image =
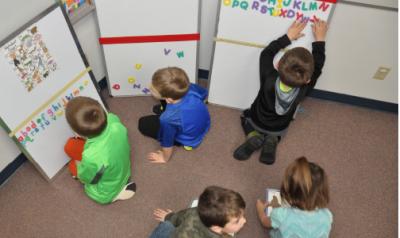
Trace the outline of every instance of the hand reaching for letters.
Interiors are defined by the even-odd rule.
[[[307,24],[307,22],[302,22],[294,21],[291,26],[290,26],[288,30],[287,35],[290,40],[291,41],[296,40],[304,36],[304,35],[302,32],[305,27]]]
[[[315,41],[325,41],[326,34],[328,29],[328,26],[326,22],[322,20],[316,20],[312,26],[312,30],[314,35]]]

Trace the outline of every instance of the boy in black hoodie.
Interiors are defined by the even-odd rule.
[[[239,160],[245,160],[249,158],[253,152],[261,148],[260,162],[267,164],[273,164],[275,160],[276,149],[281,137],[285,134],[299,103],[305,98],[314,87],[323,67],[325,60],[325,38],[327,30],[327,23],[321,20],[316,20],[312,27],[315,40],[312,44],[312,54],[306,49],[302,47],[298,47],[288,50],[279,61],[278,70],[274,69],[273,60],[278,52],[288,46],[293,41],[305,35],[302,32],[307,23],[305,22],[295,22],[291,25],[286,34],[276,40],[272,41],[262,52],[260,56],[260,90],[250,109],[246,109],[241,116],[241,123],[247,137],[247,140],[235,150],[233,156]]]

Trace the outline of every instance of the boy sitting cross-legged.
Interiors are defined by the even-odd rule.
[[[199,86],[190,83],[187,75],[182,69],[175,67],[170,67],[157,70],[154,74],[150,87],[150,91],[155,98],[161,100],[165,100],[166,106],[161,115],[152,115],[143,117],[139,119],[138,128],[143,135],[151,137],[159,141],[161,146],[161,149],[148,155],[148,159],[152,162],[157,163],[166,163],[171,157],[173,152],[174,146],[184,146],[185,149],[190,150],[195,147],[199,146],[210,127],[210,117],[207,107],[204,102],[207,95],[207,91]]]

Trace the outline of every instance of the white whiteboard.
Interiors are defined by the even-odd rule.
[[[209,102],[230,107],[243,109],[249,107],[253,101],[259,89],[259,56],[263,48],[270,42],[285,34],[290,26],[296,18],[303,19],[308,18],[313,20],[314,16],[327,21],[335,5],[336,4],[327,2],[311,0],[295,1],[284,1],[274,0],[270,1],[260,0],[249,1],[221,0],[220,6],[218,27],[211,70],[211,76],[209,92]],[[311,49],[311,45],[313,38],[310,21],[303,32],[305,36],[294,42],[287,48],[301,46]],[[279,59],[283,54],[281,51],[274,60]],[[295,2],[301,2],[301,5],[294,5]],[[237,43],[227,43],[225,40],[236,42]],[[281,15],[283,16],[274,16],[270,13]],[[289,3],[287,6],[282,3]]]
[[[53,6],[45,11],[41,16],[19,30],[0,45],[0,74],[2,79],[2,86],[0,90],[0,111],[1,121],[3,125],[17,143],[26,156],[27,156],[49,180],[67,163],[68,159],[64,152],[63,148],[67,138],[73,134],[65,119],[64,110],[66,104],[73,96],[89,96],[101,102],[101,101],[88,69],[80,54],[74,39],[62,12],[60,7]]]
[[[189,41],[152,42],[142,43],[116,44],[102,44],[106,63],[108,84],[111,96],[121,96],[144,95],[149,94],[148,88],[153,74],[157,69],[169,66],[176,66],[184,69],[188,75],[191,82],[196,82],[197,76],[197,58],[198,40],[193,40]],[[198,0],[177,0],[159,1],[137,0],[121,0],[116,2],[107,0],[96,0],[96,8],[100,31],[101,38],[174,35],[189,34],[198,34],[199,30],[199,17],[200,5]]]

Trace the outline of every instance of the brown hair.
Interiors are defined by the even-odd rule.
[[[224,227],[228,223],[231,218],[237,218],[241,216],[244,211],[245,207],[245,202],[240,194],[232,190],[227,189],[216,186],[208,186],[203,192],[200,196],[198,206],[197,208],[199,216],[203,224],[207,227],[215,226]]]
[[[152,80],[152,84],[154,88],[158,91],[163,98],[171,98],[175,100],[182,98],[187,92],[189,88],[190,84],[188,77],[184,70],[177,67],[166,67],[168,68],[163,68],[156,71],[153,75]]]
[[[100,103],[92,98],[79,96],[80,97],[76,97],[69,101],[66,107],[66,117],[67,121],[72,129],[77,133],[82,136],[89,137],[93,137],[99,135],[103,131],[107,124],[107,118],[106,113]]]
[[[314,61],[313,57],[310,52],[306,49],[302,47],[297,47],[287,51],[279,61],[278,70],[281,81],[288,86],[293,87],[300,87],[308,83],[313,73],[314,69]]]
[[[305,157],[300,157],[290,164],[286,170],[280,192],[283,199],[293,207],[309,211],[314,210],[317,208],[322,208],[326,207],[329,201],[329,193],[327,176],[322,168],[316,164],[308,161]]]

